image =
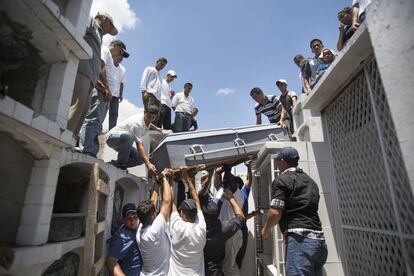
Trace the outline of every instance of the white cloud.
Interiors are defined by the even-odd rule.
[[[235,93],[236,90],[231,88],[219,88],[221,89],[217,90],[216,95],[219,96],[225,96]]]
[[[118,123],[134,115],[138,114],[143,111],[143,107],[138,107],[134,104],[126,99],[124,99],[119,105],[119,112],[117,121]],[[103,124],[103,129],[105,133],[108,129],[108,124],[109,116],[108,113]]]
[[[114,24],[117,28],[120,33],[125,29],[133,29],[138,24],[140,20],[135,13],[131,8],[127,0],[93,0],[93,1],[90,13],[91,16],[95,16],[99,11],[108,12],[112,17],[114,21]],[[110,37],[109,35],[105,37]]]

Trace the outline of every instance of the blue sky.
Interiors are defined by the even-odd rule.
[[[345,1],[318,0],[312,1],[291,1],[285,2],[274,0],[220,0],[203,1],[189,0],[167,1],[136,1],[118,0],[126,6],[135,21],[126,23],[122,13],[114,15],[115,25],[119,24],[121,31],[117,38],[124,41],[131,56],[122,62],[127,70],[127,78],[125,86],[125,98],[136,106],[143,107],[139,85],[142,72],[146,66],[153,66],[158,57],[163,56],[168,59],[168,64],[160,74],[164,77],[168,69],[174,69],[179,76],[173,83],[174,90],[180,92],[185,82],[190,82],[194,85],[192,95],[200,111],[197,117],[200,129],[208,129],[255,125],[254,103],[249,94],[252,87],[259,86],[266,94],[277,95],[281,94],[275,85],[276,80],[282,78],[287,80],[289,89],[297,92],[301,91],[297,68],[292,60],[293,56],[300,53],[308,57],[312,56],[308,42],[315,37],[321,38],[325,46],[335,50],[338,33],[337,11],[351,4],[351,0]],[[104,9],[106,0],[95,0],[93,5],[101,4],[100,9]],[[217,95],[217,91],[228,92]]]

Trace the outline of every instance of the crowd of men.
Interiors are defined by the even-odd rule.
[[[154,182],[149,199],[143,201],[137,204],[128,203],[123,206],[122,213],[122,224],[110,240],[106,265],[111,275],[240,275],[240,269],[247,243],[247,229],[245,225],[246,220],[261,213],[258,209],[248,214],[247,199],[249,195],[251,183],[251,175],[250,164],[246,163],[249,169],[249,178],[245,185],[240,178],[230,173],[231,166],[222,166],[210,171],[201,171],[201,189],[196,191],[194,183],[195,170],[190,170],[186,167],[182,167],[178,170],[164,169],[159,178]],[[174,198],[174,185],[176,181],[181,181],[186,185],[188,192],[184,199]],[[161,199],[159,204],[159,195]]]

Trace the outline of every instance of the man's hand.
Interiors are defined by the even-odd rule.
[[[261,230],[261,234],[262,238],[267,239],[269,234],[270,234],[270,229],[264,228]]]
[[[279,121],[279,124],[281,128],[287,128],[286,123],[285,125],[284,121]]]
[[[102,82],[103,81],[97,80],[95,87],[98,91],[103,91],[107,88],[106,87]]]
[[[168,178],[170,178],[174,175],[174,171],[173,170],[169,168],[165,168],[162,172],[162,174],[161,172],[162,176],[164,176]]]
[[[157,176],[157,170],[155,166],[150,162],[149,161],[147,167],[149,172],[155,177]]]
[[[106,102],[110,102],[112,97],[112,94],[109,88],[107,88],[107,90],[106,88],[104,92],[105,94],[104,99]]]
[[[228,189],[228,188],[224,190],[224,195],[225,199],[229,200],[234,197],[233,194],[230,189]]]
[[[188,171],[188,167],[184,166],[183,166],[181,167],[180,168],[180,175],[181,179],[187,179],[189,176]]]
[[[119,103],[121,103],[123,101],[123,97],[119,97],[118,101],[119,99]]]
[[[344,31],[345,25],[342,23],[340,23],[338,28],[340,31]]]
[[[353,22],[351,26],[354,30],[357,30],[360,25],[361,24],[357,22]]]

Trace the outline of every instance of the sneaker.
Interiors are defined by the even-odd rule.
[[[118,163],[118,161],[114,160],[112,160],[108,162],[107,163],[112,165],[118,168],[119,169],[126,171],[127,174],[128,172],[127,167]]]

